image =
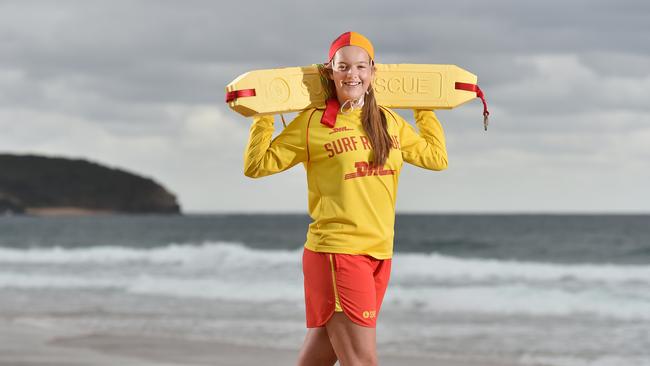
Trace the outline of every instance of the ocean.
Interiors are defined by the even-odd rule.
[[[452,215],[398,214],[396,220],[395,253],[391,278],[378,323],[378,349],[384,354],[472,358],[478,362],[502,360],[522,365],[597,366],[650,365],[650,215]],[[181,216],[129,215],[74,217],[42,217],[12,216],[0,217],[0,316],[42,327],[63,327],[94,334],[156,335],[285,349],[299,348],[305,333],[301,254],[309,218],[305,215],[194,214]]]

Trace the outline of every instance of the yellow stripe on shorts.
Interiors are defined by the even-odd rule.
[[[334,268],[333,255],[329,253],[329,257],[332,275],[333,286],[335,298],[335,312],[341,312],[343,311],[340,304],[336,283],[335,270]]]

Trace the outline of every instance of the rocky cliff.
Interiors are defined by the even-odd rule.
[[[180,208],[175,196],[153,180],[118,169],[108,167],[84,160],[25,155],[0,154],[0,213],[36,213],[59,212],[87,213],[98,212],[127,213],[180,213]]]

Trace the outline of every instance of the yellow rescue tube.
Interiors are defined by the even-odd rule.
[[[455,65],[421,64],[376,64],[377,69],[373,86],[378,104],[397,109],[450,109],[476,98],[480,91],[477,86],[477,76]],[[324,107],[327,97],[317,65],[310,66],[250,71],[241,75],[226,86],[226,101],[230,108],[246,117],[269,114],[275,114],[303,110],[315,107]]]

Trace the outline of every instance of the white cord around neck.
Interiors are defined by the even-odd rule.
[[[341,106],[339,111],[343,114],[348,114],[352,112],[353,110],[357,109],[361,109],[365,103],[365,99],[363,95],[362,97],[356,100],[350,99],[346,100]],[[351,104],[350,105],[350,108],[346,110],[344,109],[347,103]]]

